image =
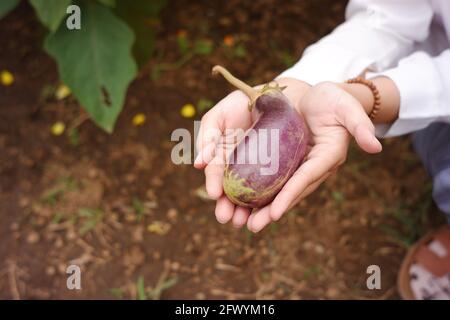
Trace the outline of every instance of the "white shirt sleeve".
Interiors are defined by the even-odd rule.
[[[414,43],[423,41],[428,37],[429,29],[433,15],[433,10],[428,0],[352,0],[346,8],[346,22],[337,27],[334,31],[306,49],[301,59],[294,66],[282,73],[279,77],[290,77],[302,80],[312,85],[325,81],[332,81],[339,82],[361,74],[367,69],[374,71],[381,71],[394,65],[401,58],[411,53]]]
[[[376,134],[383,137],[396,136],[409,133],[424,128],[433,122],[450,122],[450,48],[436,57],[432,57],[424,52],[417,52],[406,58],[401,60],[396,68],[390,69],[386,71],[374,74],[368,74],[368,77],[379,75],[383,75],[392,79],[399,90],[400,96],[400,107],[398,119],[393,123],[389,125],[376,125]]]
[[[429,37],[430,27],[433,16],[433,8],[428,0],[351,0],[346,10],[346,21],[335,29],[334,31],[306,49],[301,59],[294,66],[282,73],[279,77],[290,77],[302,80],[312,85],[325,81],[341,82],[361,74],[366,71],[379,72],[396,66],[400,59],[409,55],[416,45]],[[399,135],[422,129],[432,122],[439,121],[450,121],[450,71],[450,51],[445,51],[440,57],[433,58],[424,53],[416,53],[401,61],[397,67],[381,73],[393,79],[400,91],[401,101],[399,117],[392,125],[376,125],[377,135],[383,137]]]

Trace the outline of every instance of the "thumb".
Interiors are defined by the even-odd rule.
[[[371,153],[378,153],[382,151],[382,146],[378,139],[375,136],[375,129],[373,124],[361,105],[354,97],[349,94],[344,94],[344,96],[340,99],[338,107],[338,118],[340,122],[350,133],[355,139],[360,148],[366,152]]]
[[[373,125],[370,127],[361,123],[361,124],[356,125],[354,132],[351,132],[360,148],[366,152],[371,154],[378,153],[382,151],[382,146],[378,139],[375,137],[374,132]]]

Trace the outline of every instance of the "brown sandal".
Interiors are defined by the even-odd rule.
[[[432,277],[439,278],[448,277],[448,282],[450,285],[450,227],[444,226],[437,230],[429,233],[423,237],[415,244],[410,248],[402,263],[398,277],[398,290],[402,298],[406,300],[413,300],[418,299],[414,293],[411,282],[416,280],[417,276],[412,270],[413,266],[419,266],[428,272],[431,273]],[[431,250],[429,246],[433,241],[439,242],[441,246],[445,248],[446,254],[442,256]],[[444,295],[447,295],[450,299],[450,287],[445,286],[443,289]],[[420,297],[423,299],[439,299],[443,296],[435,297],[430,293],[428,297]]]

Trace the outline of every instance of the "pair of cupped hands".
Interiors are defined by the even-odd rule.
[[[201,123],[196,145],[198,154],[193,165],[199,169],[204,169],[206,180],[206,190],[210,198],[216,200],[215,214],[218,221],[223,224],[231,221],[234,227],[240,228],[246,225],[251,232],[258,232],[273,221],[279,220],[283,214],[311,193],[326,179],[336,171],[339,166],[345,162],[351,137],[353,136],[361,149],[369,153],[379,153],[383,147],[374,135],[374,126],[359,102],[338,84],[326,82],[312,86],[300,80],[289,78],[279,78],[275,81],[282,87],[286,86],[283,92],[290,101],[295,109],[303,116],[310,131],[309,151],[304,161],[294,174],[287,182],[272,202],[262,208],[253,210],[233,204],[224,194],[222,184],[225,165],[225,154],[219,151],[219,145],[228,140],[227,133],[233,131],[228,129],[249,129],[257,119],[258,115],[254,107],[251,113],[248,108],[249,100],[241,91],[234,91],[223,99],[203,116]]]

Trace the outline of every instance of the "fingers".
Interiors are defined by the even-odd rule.
[[[226,128],[242,128],[244,129],[250,127],[252,123],[252,115],[248,113],[248,98],[241,91],[234,91],[220,101],[202,117],[200,128],[197,135],[196,144],[197,151],[200,152],[204,147],[212,142],[216,142]]]
[[[215,215],[219,223],[224,224],[228,222],[233,216],[234,211],[235,209],[235,205],[224,195],[218,199],[216,204]]]
[[[224,106],[232,102],[228,100],[233,100],[229,95],[223,99],[210,110],[202,117],[201,123],[196,140],[196,147],[198,154],[194,162],[194,167],[200,169],[206,166],[212,159],[214,155],[214,149],[217,145],[219,140],[222,135],[224,128],[224,124],[225,118],[223,112]]]
[[[216,156],[204,169],[205,177],[205,186],[209,197],[214,200],[219,198],[223,193],[223,189],[222,185],[223,179],[223,174],[225,166],[223,160],[220,156]]]
[[[199,153],[194,161],[194,167],[198,169],[204,169],[206,183],[205,181],[206,190],[210,198],[217,199],[222,195],[222,178],[224,166],[221,156],[223,154],[217,152],[217,143],[221,136],[221,131],[218,126],[218,116],[219,112],[212,112],[209,116],[202,119],[202,124],[199,131],[197,143],[197,148]]]
[[[233,227],[240,228],[245,225],[247,221],[250,214],[250,209],[238,206],[236,206],[224,195],[217,200],[215,212],[216,218],[220,223],[224,224],[232,220]]]
[[[251,231],[256,233],[260,231],[268,224],[272,221],[270,215],[270,210],[269,205],[257,211],[250,213],[250,209],[234,205],[224,194],[217,200],[215,212],[215,216],[219,223],[223,224],[227,223],[231,220],[234,227],[239,228],[243,226],[247,223],[247,228]]]
[[[217,141],[217,139],[221,136],[222,132],[222,112],[218,105],[213,108],[206,113],[202,118],[200,128],[197,136],[196,145],[197,151],[200,152],[205,146]]]
[[[348,130],[355,139],[358,145],[365,151],[369,153],[376,153],[381,152],[382,148],[381,144],[374,134],[375,130],[373,124],[358,101],[353,96],[346,94],[341,97],[337,106],[338,121]]]
[[[255,233],[259,232],[269,224],[275,220],[272,217],[273,203],[263,208],[252,213],[249,217],[247,222],[247,226],[249,230]],[[320,184],[324,181],[332,174],[336,171],[334,170],[330,172],[323,176],[318,180],[308,186],[289,206],[286,211],[289,210],[302,199],[306,197],[319,187]]]
[[[247,227],[251,232],[258,233],[273,221],[271,214],[272,205],[269,205],[259,210],[256,210],[252,213],[250,213],[250,209],[237,206],[232,217],[232,223],[234,227],[239,228],[243,227],[247,222]],[[324,176],[320,179],[307,187],[301,195],[293,202],[291,204],[287,210],[289,210],[302,199],[306,197],[314,191],[325,180],[331,175],[331,173]]]
[[[247,228],[251,231],[255,233],[259,232],[260,231],[266,226],[273,221],[270,215],[270,207],[269,205],[257,210],[253,210],[255,211],[251,213],[247,222]]]
[[[194,162],[194,166],[198,169],[205,169],[206,185],[206,190],[209,196],[213,199],[217,199],[221,196],[223,192],[222,188],[223,172],[227,155],[233,150],[235,143],[233,143],[233,133],[236,128],[243,128],[242,131],[246,128],[250,127],[252,123],[252,114],[247,111],[248,99],[241,91],[235,91],[220,101],[216,106],[203,116],[197,137],[196,146],[199,153]],[[229,128],[232,133],[226,133]]]
[[[333,171],[325,175],[315,182],[307,187],[291,204],[286,211],[286,212],[290,210],[303,199],[310,195],[313,192],[327,179],[337,170],[333,170]]]
[[[279,220],[283,214],[308,187],[320,180],[324,180],[328,177],[330,172],[339,164],[335,161],[340,161],[340,157],[333,156],[332,152],[329,152],[328,157],[320,157],[312,158],[303,163],[283,187],[273,201],[270,207],[270,217],[275,221]]]
[[[198,151],[200,152],[199,153],[194,161],[194,167],[198,169],[202,169],[214,158],[215,154],[216,143],[215,142],[211,142]]]
[[[250,214],[250,209],[238,206],[235,209],[234,214],[232,218],[232,223],[235,228],[239,228],[243,227],[246,223]]]

